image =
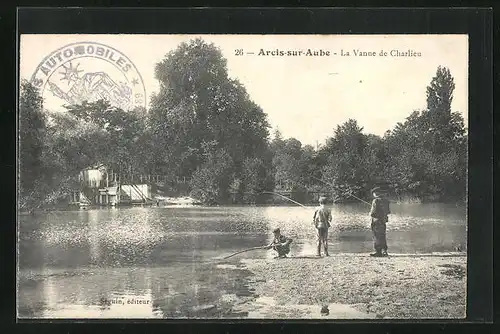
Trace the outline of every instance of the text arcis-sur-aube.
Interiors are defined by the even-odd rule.
[[[411,49],[405,50],[398,50],[398,49],[374,51],[372,50],[368,51],[359,49],[346,50],[342,49],[336,52],[328,50],[320,49],[292,50],[285,50],[275,49],[271,50],[267,49],[260,49],[257,55],[260,56],[316,56],[324,57],[333,56],[343,56],[350,57],[350,56],[359,57],[422,57],[421,53]],[[246,52],[249,54],[255,54],[252,52]]]

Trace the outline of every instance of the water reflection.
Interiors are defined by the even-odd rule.
[[[96,317],[100,318],[107,317],[113,318],[120,317],[138,317],[142,318],[159,317],[163,316],[153,309],[153,299],[151,279],[152,275],[149,269],[139,270],[122,269],[113,271],[102,270],[98,271],[79,271],[71,273],[58,271],[49,272],[38,278],[36,286],[24,285],[20,292],[20,304],[38,305],[32,308],[31,314],[25,316],[59,318],[70,317],[83,318]],[[26,312],[20,311],[21,315]]]
[[[280,227],[283,234],[292,237],[291,256],[310,256],[316,253],[316,233],[312,223],[313,208],[287,207],[167,208],[114,208],[110,209],[52,212],[34,217],[20,216],[19,257],[20,276],[18,301],[20,317],[124,318],[185,317],[238,317],[246,315],[233,313],[228,305],[221,302],[225,298],[244,298],[252,293],[245,284],[246,273],[228,266],[211,264],[214,259],[247,248],[268,244],[272,239],[272,228]],[[454,250],[455,245],[466,245],[465,209],[451,206],[429,205],[393,205],[388,230],[389,252],[406,253]],[[373,248],[366,206],[339,206],[333,206],[333,222],[329,238],[329,249],[331,253],[369,252]],[[235,258],[268,258],[276,255],[271,251],[261,250],[242,254]],[[126,304],[126,300],[149,300],[149,303]]]

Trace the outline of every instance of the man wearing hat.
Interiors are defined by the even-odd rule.
[[[328,249],[328,229],[332,220],[332,215],[330,209],[326,207],[327,197],[320,197],[319,202],[320,206],[316,210],[313,217],[313,222],[317,230],[318,235],[317,256],[321,256],[321,246],[323,245],[325,256],[329,256]]]
[[[377,187],[371,190],[374,198],[372,204],[370,212],[371,220],[371,227],[373,234],[375,253],[369,255],[377,257],[387,256],[386,228],[386,224],[388,221],[388,216],[390,213],[389,202],[386,198],[384,193],[380,187]]]

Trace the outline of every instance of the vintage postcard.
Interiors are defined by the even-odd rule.
[[[466,315],[467,249],[468,35],[64,35],[22,34],[20,38],[18,229],[18,255],[17,314],[20,319],[68,318],[111,319],[464,319]]]

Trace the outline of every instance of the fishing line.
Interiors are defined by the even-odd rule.
[[[266,192],[261,192],[264,193],[271,194],[279,196],[292,202],[305,208],[306,208],[308,207],[304,205],[285,196],[278,193],[271,192],[265,191]]]
[[[351,193],[353,192],[349,192],[348,195],[364,203],[371,206],[371,204],[356,196]],[[334,186],[334,185],[323,180],[315,177],[313,176],[310,177],[313,178],[322,182],[330,186],[335,189],[338,189],[339,191],[339,188]]]
[[[267,246],[261,246],[257,247],[254,247],[242,250],[231,254],[222,258],[212,259],[216,261],[225,260],[239,254],[250,251],[267,249],[269,247]],[[266,191],[265,191],[260,194],[271,194],[279,196],[298,205],[302,207],[307,208],[306,206],[285,196],[278,193]]]
[[[234,256],[238,254],[254,250],[258,250],[265,249],[268,247],[266,246],[261,246],[259,247],[254,247],[247,249],[236,252],[228,256],[222,258],[222,260],[224,260]]]

